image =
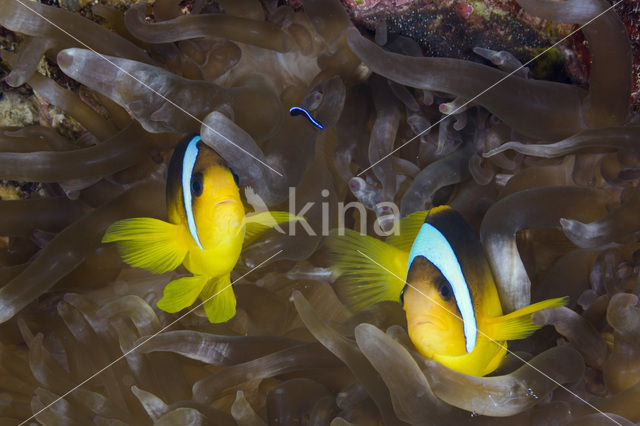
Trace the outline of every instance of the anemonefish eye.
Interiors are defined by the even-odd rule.
[[[231,172],[237,187],[241,186],[239,184],[239,177],[235,171],[231,168],[228,169],[231,171]]]
[[[443,300],[447,302],[452,298],[453,292],[450,284],[446,279],[442,279],[439,284],[438,287],[438,292]]]
[[[197,172],[192,175],[191,182],[191,190],[192,196],[197,197],[201,195],[203,191],[203,177],[202,173],[198,172]]]

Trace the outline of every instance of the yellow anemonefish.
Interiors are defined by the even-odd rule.
[[[230,284],[230,272],[234,268],[243,247],[248,245],[269,228],[283,222],[302,219],[284,212],[267,212],[246,216],[239,192],[237,176],[217,153],[202,142],[200,136],[191,135],[179,143],[175,149],[169,164],[166,191],[169,223],[154,218],[133,218],[117,221],[108,228],[102,242],[117,242],[123,260],[131,266],[144,268],[155,273],[162,273],[175,269],[182,263],[193,275],[172,281],[164,289],[163,296],[156,305],[164,311],[172,313],[192,305],[199,295],[204,303],[204,309],[210,322],[214,323],[225,322],[235,315],[236,299]]]
[[[454,370],[470,375],[483,376],[495,370],[506,356],[506,341],[526,338],[540,327],[531,322],[531,313],[545,308],[565,305],[566,298],[549,299],[504,315],[492,274],[481,245],[473,231],[459,213],[446,205],[426,211],[416,212],[400,220],[400,234],[389,236],[384,242],[348,229],[341,235],[334,229],[328,242],[333,265],[340,278],[336,283],[336,290],[340,298],[355,312],[384,300],[398,300],[405,309],[409,336],[420,353]]]

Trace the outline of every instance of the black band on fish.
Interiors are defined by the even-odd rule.
[[[230,172],[231,172],[233,177],[236,184],[236,186],[240,187],[240,180],[239,176],[235,171],[235,170],[230,167],[229,168]]]
[[[313,125],[322,130],[324,129],[324,126],[313,118],[308,111],[303,108],[299,107],[292,107],[289,111],[291,115],[291,116],[302,115],[306,116],[306,117]]]
[[[408,282],[407,284],[406,282],[402,289],[399,297],[399,301],[402,307],[404,306],[404,298],[405,290],[406,290],[408,286]]]

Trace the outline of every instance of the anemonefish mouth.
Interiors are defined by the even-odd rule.
[[[442,330],[446,328],[443,322],[440,320],[436,318],[430,317],[423,317],[419,319],[415,319],[414,326],[427,326],[434,327],[434,328]]]
[[[229,203],[234,203],[237,201],[230,199],[226,199],[218,202],[214,205],[214,208],[220,205],[226,204]]]

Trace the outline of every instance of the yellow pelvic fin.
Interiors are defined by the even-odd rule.
[[[181,278],[170,282],[164,289],[162,298],[157,303],[158,308],[169,313],[174,313],[192,305],[194,303],[204,287],[209,277],[197,275]]]
[[[418,211],[400,219],[399,224],[400,229],[398,235],[392,234],[384,242],[404,251],[409,252],[418,233],[426,217],[427,211]]]
[[[155,273],[163,273],[175,269],[183,262],[188,250],[188,245],[180,226],[168,223],[161,220],[150,218],[131,218],[118,221],[109,226],[102,239],[102,243],[117,242],[120,253],[124,261],[131,266],[143,268]]]
[[[200,295],[201,300],[204,302],[204,309],[208,319],[212,323],[220,323],[225,322],[232,318],[236,312],[236,298],[230,280],[230,275],[227,274],[219,277],[211,278],[204,287]]]
[[[568,301],[568,297],[561,297],[542,301],[525,307],[506,315],[487,319],[487,326],[484,332],[492,339],[496,341],[502,341],[524,339],[542,326],[534,324],[531,320],[531,314],[535,312],[546,308],[564,306]]]
[[[387,300],[398,301],[403,287],[407,270],[408,253],[400,250],[393,246],[369,236],[361,234],[349,229],[344,229],[344,235],[339,235],[339,230],[333,229],[327,241],[330,252],[330,259],[334,269],[341,277],[334,285],[337,294],[350,310],[356,312],[364,309],[378,302]]]
[[[264,212],[246,215],[244,219],[245,220],[246,228],[243,248],[254,242],[257,238],[269,229],[283,223],[294,221],[303,221],[306,219],[291,214],[287,212],[275,211],[266,211]]]

